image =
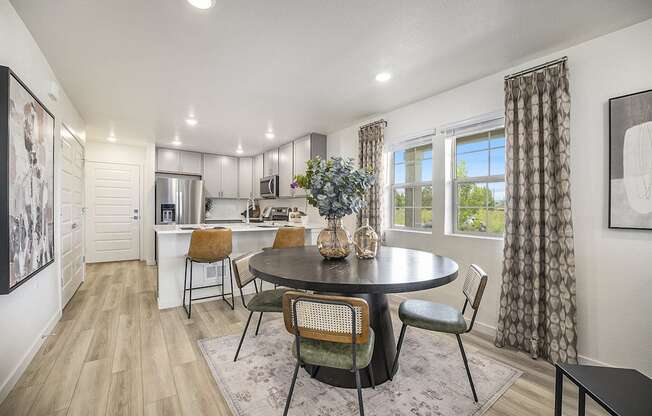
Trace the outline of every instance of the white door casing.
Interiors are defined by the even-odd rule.
[[[61,266],[62,308],[66,305],[84,279],[85,272],[84,261],[84,212],[83,208],[84,172],[84,149],[81,145],[72,135],[62,134],[61,149],[61,178],[62,182],[61,189]]]
[[[86,261],[90,263],[115,261],[138,260],[140,256],[140,219],[141,215],[140,204],[140,167],[136,165],[98,162],[86,162],[87,225],[86,244]]]

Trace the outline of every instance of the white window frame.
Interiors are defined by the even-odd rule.
[[[401,143],[401,145],[392,149],[389,155],[389,163],[390,167],[389,171],[390,179],[389,194],[390,204],[390,224],[389,229],[399,231],[410,231],[428,233],[432,233],[434,226],[434,215],[432,219],[433,224],[430,228],[422,227],[412,227],[396,225],[394,221],[395,217],[394,194],[396,188],[413,188],[417,189],[423,186],[430,186],[433,193],[432,199],[430,207],[431,213],[433,213],[434,193],[433,181],[434,177],[433,172],[431,172],[431,181],[406,182],[401,184],[395,184],[395,153],[397,152],[415,148],[428,144],[431,149],[431,165],[434,172],[434,150],[433,141],[434,131],[423,136]],[[428,208],[427,206],[421,206],[417,208]],[[405,208],[415,208],[417,207],[408,207],[406,204]]]
[[[458,209],[463,208],[473,209],[482,207],[460,207],[457,203],[457,194],[458,184],[475,183],[480,183],[489,185],[491,183],[506,183],[505,175],[475,176],[471,178],[457,179],[457,140],[478,134],[487,133],[504,128],[504,121],[501,125],[489,126],[476,130],[453,136],[451,156],[451,175],[452,227],[453,233],[457,235],[462,235],[477,236],[491,238],[503,238],[504,233],[495,233],[474,231],[460,230],[458,227]],[[486,149],[465,153],[466,154],[485,152],[489,152],[488,161],[488,173],[491,172],[491,142],[489,139],[489,147]],[[489,211],[488,201],[485,201],[485,211]]]

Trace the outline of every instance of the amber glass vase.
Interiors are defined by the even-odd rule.
[[[341,218],[328,220],[328,226],[319,233],[317,241],[317,246],[321,255],[327,259],[333,259],[333,260],[346,258],[350,253],[350,237],[347,231],[342,226],[342,222]]]
[[[371,259],[376,257],[379,240],[378,235],[371,226],[370,227],[368,218],[365,218],[362,226],[355,231],[353,241],[357,257],[361,259]]]

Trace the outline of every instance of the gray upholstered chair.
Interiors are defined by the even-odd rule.
[[[355,375],[360,416],[364,416],[364,410],[359,369],[367,367],[371,385],[375,388],[373,372],[370,364],[374,347],[374,334],[369,325],[369,306],[363,298],[310,294],[299,292],[287,292],[283,298],[283,311],[286,330],[294,335],[293,355],[297,358],[296,364],[284,412],[284,416],[288,413],[299,369],[303,365],[313,366],[313,378],[321,366],[342,369],[352,371]]]
[[[476,317],[487,281],[487,275],[479,266],[472,264],[469,268],[464,282],[463,291],[465,298],[464,305],[461,311],[448,305],[413,299],[402,302],[399,308],[399,317],[403,323],[397,347],[397,352],[391,374],[395,374],[402,345],[407,327],[410,326],[432,331],[455,334],[461,353],[475,402],[478,402],[477,396],[460,335],[471,331]],[[468,305],[473,309],[473,314],[468,327],[464,316]]]
[[[263,313],[268,312],[282,313],[283,309],[283,295],[290,289],[284,289],[262,290],[262,280],[260,283],[260,291],[255,277],[249,269],[249,259],[261,251],[254,251],[238,257],[232,260],[232,266],[236,283],[240,291],[242,302],[245,308],[250,311],[245,327],[234,358],[234,362],[237,360],[240,350],[253,314],[256,312],[260,313],[255,335],[258,335]],[[243,288],[253,283],[255,290],[255,295],[246,303],[243,291]]]

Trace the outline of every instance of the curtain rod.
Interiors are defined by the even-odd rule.
[[[550,66],[563,62],[567,61],[567,56],[563,56],[563,57],[550,61],[544,63],[518,72],[507,75],[503,78],[506,80],[513,78],[543,69]]]
[[[387,127],[387,121],[383,119],[381,119],[364,125],[359,127],[359,129],[362,129],[373,126],[377,124],[384,124],[384,127]]]

